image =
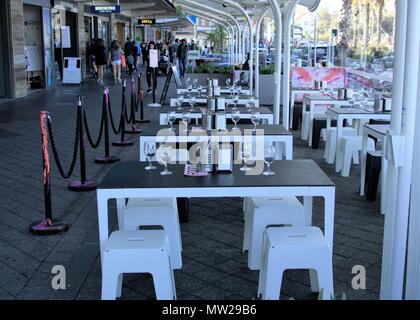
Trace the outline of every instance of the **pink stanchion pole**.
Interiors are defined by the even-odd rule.
[[[67,231],[69,229],[69,225],[63,222],[57,220],[53,221],[52,210],[51,190],[50,169],[51,169],[50,164],[48,146],[49,143],[47,129],[47,120],[50,114],[46,111],[42,111],[40,114],[41,136],[42,138],[42,151],[43,173],[44,194],[45,214],[45,219],[41,221],[36,222],[30,225],[30,232],[37,235],[48,235],[55,234]]]
[[[140,134],[143,130],[137,128],[136,123],[136,118],[135,120],[136,114],[136,101],[135,84],[134,77],[132,77],[131,82],[131,89],[130,114],[131,123],[130,124],[131,128],[130,130],[126,130],[126,133],[131,134]]]

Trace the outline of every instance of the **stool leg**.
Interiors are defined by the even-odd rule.
[[[309,269],[310,283],[311,287],[311,291],[314,292],[320,292],[319,281],[317,271],[313,269]]]
[[[108,272],[103,269],[102,274],[102,288],[101,299],[104,300],[115,300],[117,296],[118,284],[118,280],[119,276],[118,274],[111,271]]]
[[[326,123],[324,123],[325,121],[314,120],[313,122],[312,147],[314,149],[318,149],[319,147],[320,140],[321,136],[321,133],[322,129],[326,127]]]
[[[334,294],[333,287],[333,274],[332,265],[330,264],[327,266],[323,265],[322,267],[317,268],[317,272],[319,285],[323,293],[322,299],[325,300],[331,300]]]
[[[153,279],[156,295],[157,300],[175,300],[174,290],[174,286],[173,273],[172,269],[169,263],[161,266],[152,272]]]
[[[265,274],[265,279],[263,279],[264,287],[260,289],[262,289],[262,300],[279,300],[281,291],[282,279],[284,271],[279,265],[279,261],[270,257],[270,252],[268,252],[268,256]]]
[[[344,177],[349,177],[350,173],[350,169],[352,161],[353,153],[349,144],[345,140],[341,142],[342,144],[342,149],[343,149],[341,153],[342,161],[341,176]]]
[[[243,245],[243,253],[249,250],[250,242],[249,238],[250,238],[251,213],[252,214],[249,210],[250,210],[249,205],[248,206],[247,212],[246,210],[244,214],[245,220],[244,228]]]
[[[122,294],[123,277],[124,274],[122,273],[118,276],[117,291],[117,297],[120,298]]]
[[[261,263],[261,259],[263,240],[263,236],[266,225],[260,221],[259,216],[258,218],[258,213],[254,211],[253,216],[251,220],[250,235],[250,242],[248,254],[248,268],[251,270],[259,270]]]

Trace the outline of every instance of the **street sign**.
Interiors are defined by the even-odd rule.
[[[138,22],[138,24],[143,25],[152,25],[156,24],[156,19],[139,19]]]
[[[91,6],[91,13],[120,13],[121,11],[120,5],[94,5],[96,6]]]

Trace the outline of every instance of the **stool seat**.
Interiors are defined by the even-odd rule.
[[[313,227],[298,227],[290,228],[284,227],[286,228],[267,228],[266,232],[267,240],[271,244],[273,251],[283,246],[294,247],[303,247],[301,246],[310,247],[320,247],[329,246],[322,232],[319,228]]]
[[[126,205],[127,210],[128,209],[141,206],[142,207],[154,207],[158,206],[171,207],[175,207],[175,202],[174,204],[175,199],[171,198],[131,198],[133,199],[129,199]]]
[[[102,264],[102,290],[101,294],[102,300],[113,300],[121,296],[123,279],[124,273],[149,273],[153,276],[153,280],[157,299],[161,300],[172,300],[176,298],[176,292],[173,271],[170,260],[168,239],[164,230],[142,230],[140,231],[116,231],[112,233],[109,238],[103,255]]]

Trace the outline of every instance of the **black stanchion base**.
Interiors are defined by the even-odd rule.
[[[120,159],[118,157],[110,156],[100,156],[95,159],[95,163],[102,164],[106,164],[118,162]]]
[[[139,129],[135,128],[137,129],[127,130],[124,132],[127,134],[139,134],[143,132],[143,130]]]
[[[69,229],[69,225],[63,222],[57,221],[54,222],[50,224],[48,224],[46,220],[36,222],[30,225],[30,229],[29,227],[31,233],[37,235],[51,235],[60,233],[65,232]]]
[[[127,146],[131,146],[135,143],[134,142],[126,140],[122,141],[117,141],[112,143],[113,146],[122,147]]]
[[[95,181],[90,181],[88,180],[83,183],[80,181],[74,181],[69,184],[69,190],[79,192],[88,191],[96,189],[98,185]]]
[[[148,123],[152,120],[145,119],[141,119],[143,120],[136,120],[136,123]]]

